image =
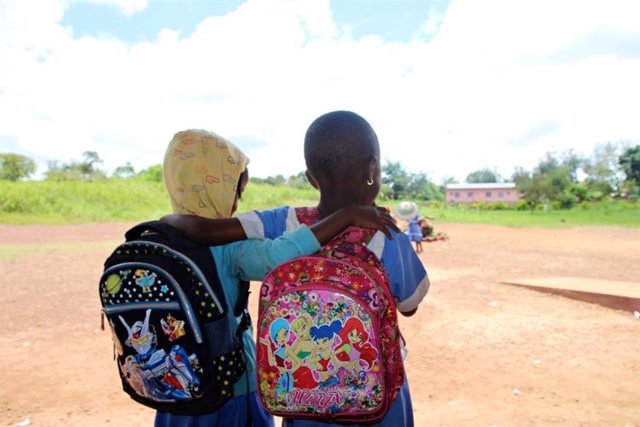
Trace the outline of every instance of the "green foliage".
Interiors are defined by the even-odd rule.
[[[125,165],[116,167],[112,175],[114,177],[123,178],[127,178],[131,177],[135,175],[135,170],[133,166],[128,161]]]
[[[526,210],[528,207],[526,200],[522,199],[520,199],[516,201],[516,202],[513,206],[514,209],[519,211]]]
[[[640,187],[639,183],[634,180],[628,180],[623,182],[620,191],[620,196],[623,198],[628,199],[633,201],[637,200],[640,196]]]
[[[640,145],[636,145],[635,147],[630,147],[626,149],[619,159],[619,164],[623,171],[626,176],[626,181],[635,181],[636,184],[640,184]]]
[[[608,143],[598,145],[595,149],[592,158],[583,160],[583,170],[587,175],[585,184],[591,192],[598,192],[604,195],[608,195],[612,193],[619,187],[619,176],[618,151],[619,144]]]
[[[392,162],[388,161],[382,168],[382,181],[385,191],[385,197],[389,199],[398,200],[404,198],[405,193],[409,184],[410,179],[407,172],[403,168],[399,162]]]
[[[560,227],[594,225],[603,225],[640,228],[640,203],[627,201],[604,201],[596,203],[590,202],[567,209],[561,209],[548,205],[543,204],[539,205],[532,211],[525,201],[521,201],[504,210],[497,209],[487,202],[473,206],[464,204],[453,205],[439,204],[428,204],[421,208],[421,214],[433,217],[436,231],[440,231],[439,222],[491,224],[519,227]]]
[[[97,168],[96,165],[103,162],[95,151],[85,151],[83,154],[83,161],[79,162],[75,161],[68,163],[61,163],[57,161],[51,161],[48,165],[48,170],[45,174],[47,180],[56,181],[99,180],[105,179],[107,176],[103,170]]]
[[[282,175],[272,176],[265,178],[250,177],[250,182],[254,183],[263,184],[268,184],[272,186],[288,186],[293,188],[302,189],[310,189],[312,188],[306,177],[305,172],[301,172],[296,175],[293,175],[286,179]]]
[[[288,185],[295,188],[302,189],[312,189],[311,185],[308,181],[305,172],[301,172],[296,175],[294,175],[290,176],[288,181],[287,184]]]
[[[137,174],[137,177],[144,180],[158,183],[163,182],[163,173],[161,164],[156,164],[145,169],[141,171]]]
[[[532,173],[521,169],[516,170],[513,178],[519,191],[524,194],[523,198],[531,210],[542,204],[551,203],[559,207],[569,208],[580,200],[571,190],[577,182],[576,175],[580,160],[571,150],[563,154],[561,159],[548,152],[545,159],[541,160]]]
[[[319,197],[319,193],[308,183],[301,188],[283,185],[278,186],[265,182],[258,182],[251,180],[244,193],[239,203],[239,211],[243,211],[269,209],[278,206],[314,206],[318,203]]]
[[[421,172],[416,174],[407,172],[399,162],[387,162],[382,168],[382,180],[383,186],[381,192],[383,199],[398,200],[404,199],[411,200],[444,200],[444,191],[443,187],[438,186],[431,181],[425,173]]]
[[[484,168],[477,171],[471,173],[466,177],[465,182],[468,183],[495,183],[499,182],[499,175],[495,172],[487,168]]]
[[[141,221],[160,217],[170,212],[171,208],[163,183],[151,181],[139,176],[127,179],[121,178],[96,181],[34,181],[20,182],[0,181],[0,223],[28,224],[37,223],[75,223],[121,221]],[[435,218],[436,231],[438,231],[438,222],[488,223],[515,226],[611,225],[640,227],[640,202],[625,200],[610,201],[606,200],[601,202],[588,202],[570,209],[557,209],[549,205],[539,205],[533,212],[523,200],[511,206],[502,202],[452,205],[438,201],[417,201],[422,216]],[[310,186],[302,189],[288,186],[274,186],[269,184],[252,182],[247,188],[239,205],[240,212],[256,209],[267,209],[277,206],[315,206],[319,198],[318,192]],[[378,204],[394,209],[397,202],[379,199]]]
[[[591,196],[591,192],[589,188],[586,184],[582,183],[576,183],[569,187],[569,192],[573,195],[580,201],[589,200]]]
[[[35,161],[29,157],[18,154],[8,153],[0,153],[0,180],[16,181],[27,178],[31,175],[36,172],[37,167]]]
[[[132,221],[155,218],[170,212],[170,205],[163,185],[142,180],[113,179],[96,181],[36,181],[11,183],[6,181],[0,181],[0,222],[7,223],[73,223],[119,221]]]

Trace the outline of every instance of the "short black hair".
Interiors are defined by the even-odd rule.
[[[304,154],[307,168],[312,175],[332,181],[358,173],[358,166],[363,166],[374,157],[379,157],[379,146],[377,136],[372,127],[364,118],[353,112],[340,110],[327,113],[317,118],[309,127],[305,135]]]

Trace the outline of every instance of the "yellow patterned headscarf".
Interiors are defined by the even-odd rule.
[[[230,218],[240,176],[250,161],[239,149],[227,140],[212,132],[204,130],[187,130],[176,133],[168,146],[164,160],[163,172],[165,184],[171,200],[172,207],[175,213],[190,214],[211,218]]]

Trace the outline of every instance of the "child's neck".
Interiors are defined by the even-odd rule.
[[[317,206],[321,218],[324,218],[328,216],[342,208],[356,205],[352,198],[341,197],[338,195],[332,195],[329,197],[321,197],[320,201]]]

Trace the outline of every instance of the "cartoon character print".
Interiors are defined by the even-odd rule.
[[[137,321],[130,327],[123,317],[119,316],[121,322],[127,331],[128,337],[124,344],[135,350],[136,354],[127,356],[121,366],[123,374],[131,387],[140,395],[158,401],[177,401],[189,399],[197,395],[201,379],[195,374],[198,367],[198,361],[195,355],[189,356],[181,345],[174,345],[168,353],[163,349],[156,348],[157,342],[157,337],[154,329],[150,324],[151,309],[146,309],[144,321]]]
[[[146,293],[151,292],[151,288],[155,282],[157,276],[155,272],[150,272],[147,270],[141,269],[137,269],[134,274],[135,282],[136,280],[136,285],[142,288],[142,292]]]
[[[330,324],[326,324],[318,326],[313,326],[310,331],[310,334],[315,346],[314,350],[309,358],[310,364],[318,378],[319,388],[328,387],[340,383],[336,374],[342,364],[336,359],[333,347],[334,336],[335,338],[343,327],[339,320],[335,320]]]
[[[169,314],[166,319],[161,319],[160,321],[162,329],[165,335],[170,342],[174,341],[180,337],[185,335],[185,322],[182,320],[178,320]]]
[[[286,395],[293,387],[293,380],[290,370],[291,364],[287,363],[288,345],[291,327],[288,321],[283,318],[277,318],[271,324],[269,328],[269,338],[261,337],[259,341],[266,347],[269,365],[276,368],[279,373],[279,376],[275,385],[275,390],[276,400],[281,403],[285,403]]]
[[[342,329],[339,333],[340,342],[336,348],[336,358],[345,364],[344,366],[355,375],[359,375],[360,372],[370,370],[373,366],[374,362],[378,356],[378,351],[370,344],[368,334],[362,321],[354,317],[350,317],[345,323]]]
[[[312,389],[317,387],[318,383],[309,367],[309,359],[315,349],[315,345],[311,338],[310,331],[313,326],[313,321],[310,315],[306,312],[302,312],[299,317],[292,321],[291,326],[294,333],[295,331],[295,340],[291,347],[291,355],[294,384],[297,389]]]
[[[149,398],[150,396],[145,385],[145,381],[142,375],[142,371],[136,360],[134,356],[130,355],[125,358],[124,363],[120,363],[120,367],[122,372],[128,383],[137,394],[144,397]]]

